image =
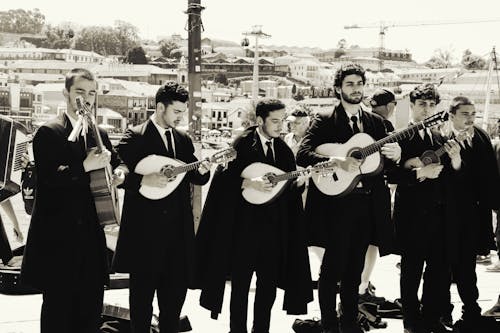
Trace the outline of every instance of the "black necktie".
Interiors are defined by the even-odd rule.
[[[466,150],[470,150],[472,148],[470,144],[469,145],[469,140],[467,139],[463,141],[464,149]]]
[[[424,131],[423,141],[426,147],[432,147],[432,142],[429,135],[427,130],[425,128]]]
[[[174,153],[172,141],[172,133],[170,129],[169,129],[165,131],[165,133],[167,141],[167,157],[174,158]]]
[[[353,133],[354,134],[360,133],[360,130],[358,126],[358,117],[356,116],[351,116],[351,118],[350,118],[353,123],[352,127]]]
[[[274,159],[272,147],[272,141],[268,140],[270,141],[266,141],[267,148],[266,157],[266,162],[271,165],[274,165],[275,162]]]

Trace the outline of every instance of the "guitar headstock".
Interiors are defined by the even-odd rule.
[[[77,107],[78,110],[75,112],[80,115],[86,117],[91,121],[95,120],[94,119],[94,116],[92,112],[91,108],[84,100],[82,96],[77,96],[75,99],[75,100]]]
[[[235,149],[231,147],[230,148],[224,149],[215,153],[210,159],[210,162],[213,163],[219,164],[226,163],[235,159],[237,155],[237,153]]]
[[[424,127],[428,128],[442,123],[448,120],[448,116],[449,116],[448,112],[444,111],[441,111],[429,117],[425,118],[422,122],[424,126]]]

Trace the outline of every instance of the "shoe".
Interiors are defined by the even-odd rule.
[[[353,323],[343,324],[341,321],[339,328],[339,332],[342,333],[363,333],[365,332],[358,323]]]
[[[482,255],[478,255],[477,257],[476,255],[476,263],[479,264],[491,264],[491,259],[490,255],[485,255],[487,256]]]
[[[392,318],[399,319],[403,318],[402,309],[401,304],[397,304],[395,300],[395,302],[391,302],[386,300],[385,302],[378,306],[378,314],[383,318]]]
[[[358,302],[358,304],[367,303],[372,304],[379,305],[383,304],[386,300],[384,297],[380,297],[370,293],[369,288],[367,288],[363,294],[359,295]]]
[[[491,266],[486,267],[486,271],[491,272],[500,272],[500,260],[498,261],[494,264],[490,265]]]
[[[439,321],[433,323],[424,325],[426,326],[425,328],[427,332],[438,333],[445,333],[452,332],[452,329],[448,330],[448,328]]]

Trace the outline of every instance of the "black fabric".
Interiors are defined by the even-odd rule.
[[[13,254],[5,228],[4,224],[3,223],[2,217],[0,215],[0,260],[1,258],[3,264],[5,265],[13,258]]]
[[[272,141],[268,140],[270,141],[266,141],[267,150],[266,155],[266,162],[271,165],[274,165],[275,163],[273,151],[273,146]]]
[[[34,162],[30,162],[23,171],[21,178],[22,198],[25,206],[25,210],[27,214],[31,215],[33,210],[36,192],[36,170]]]
[[[273,303],[277,287],[284,289],[283,309],[290,314],[302,314],[307,312],[307,303],[312,300],[311,278],[306,245],[304,237],[305,229],[302,218],[301,191],[294,182],[272,203],[264,205],[253,205],[245,201],[241,194],[242,179],[240,175],[243,169],[255,162],[266,163],[266,157],[256,127],[250,127],[232,143],[238,154],[236,160],[230,162],[227,169],[219,168],[211,183],[197,235],[197,273],[199,286],[202,290],[199,304],[211,311],[214,319],[221,311],[227,276],[231,276],[234,284],[231,303],[240,301],[238,309],[232,310],[232,325],[243,328],[246,317],[249,278],[253,270],[257,272],[257,288],[254,306],[254,317],[259,318],[254,324],[257,330],[263,329],[267,326],[270,307]],[[274,151],[276,159],[276,167],[286,172],[296,169],[293,152],[280,138],[274,138]]]
[[[423,142],[426,147],[432,147],[432,142],[427,129],[425,129],[424,132],[423,138]]]
[[[171,136],[172,134],[170,129],[169,129],[165,131],[165,133],[167,141],[167,155],[165,156],[169,157],[174,158],[174,151],[172,142],[172,138]]]
[[[350,118],[353,124],[352,126],[353,134],[361,133],[360,132],[360,130],[358,124],[358,117],[356,116],[351,116],[351,118]]]

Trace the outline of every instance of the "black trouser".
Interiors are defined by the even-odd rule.
[[[331,223],[341,227],[330,231],[330,243],[326,249],[321,266],[321,271],[318,283],[318,292],[322,324],[325,330],[337,326],[336,297],[338,290],[338,282],[340,282],[340,296],[342,307],[342,321],[348,324],[353,324],[357,322],[358,310],[358,290],[365,259],[366,252],[373,233],[373,219],[371,195],[361,194],[350,194],[342,199],[342,203],[337,205],[337,209]]]
[[[102,312],[104,289],[104,253],[95,242],[90,242],[92,231],[85,230],[86,226],[80,226],[79,238],[74,245],[77,250],[77,254],[73,261],[73,271],[67,271],[61,267],[60,278],[52,280],[43,292],[43,301],[41,311],[41,333],[67,333],[71,332],[92,333],[100,332],[101,316]]]
[[[459,251],[458,261],[452,265],[452,274],[457,286],[457,289],[463,304],[463,309],[462,307],[463,314],[462,318],[465,320],[476,320],[481,314],[481,309],[477,302],[479,296],[479,292],[477,287],[476,262],[476,252],[466,247],[461,247]],[[451,279],[449,276],[448,287],[451,285]]]
[[[174,333],[178,332],[179,324],[179,318],[186,296],[188,285],[186,259],[182,247],[183,243],[169,247],[164,263],[158,263],[163,269],[152,268],[151,271],[130,273],[129,299],[131,322],[131,329],[133,333],[149,333],[150,329],[153,310],[152,302],[156,290],[159,309],[160,331],[163,333]]]
[[[234,248],[231,278],[230,325],[230,333],[247,333],[248,294],[254,270],[257,276],[254,308],[253,333],[268,333],[270,325],[271,310],[275,300],[281,262],[280,257],[280,243],[276,228],[270,220],[258,219],[238,237]]]
[[[1,258],[3,264],[6,265],[13,257],[12,249],[11,249],[8,237],[5,230],[1,216],[0,217],[0,260]]]
[[[406,248],[409,244],[403,244],[402,246],[400,286],[404,321],[405,326],[414,326],[422,319],[428,326],[437,323],[447,304],[443,300],[446,294],[447,282],[447,278],[450,270],[446,261],[444,225],[442,210],[439,207],[431,210],[426,214],[412,220],[413,223],[419,223],[425,231],[423,239],[419,240],[418,245],[414,248]],[[423,276],[423,291],[422,293],[423,319],[420,314],[420,303],[418,299],[418,291],[425,262],[426,267]]]

